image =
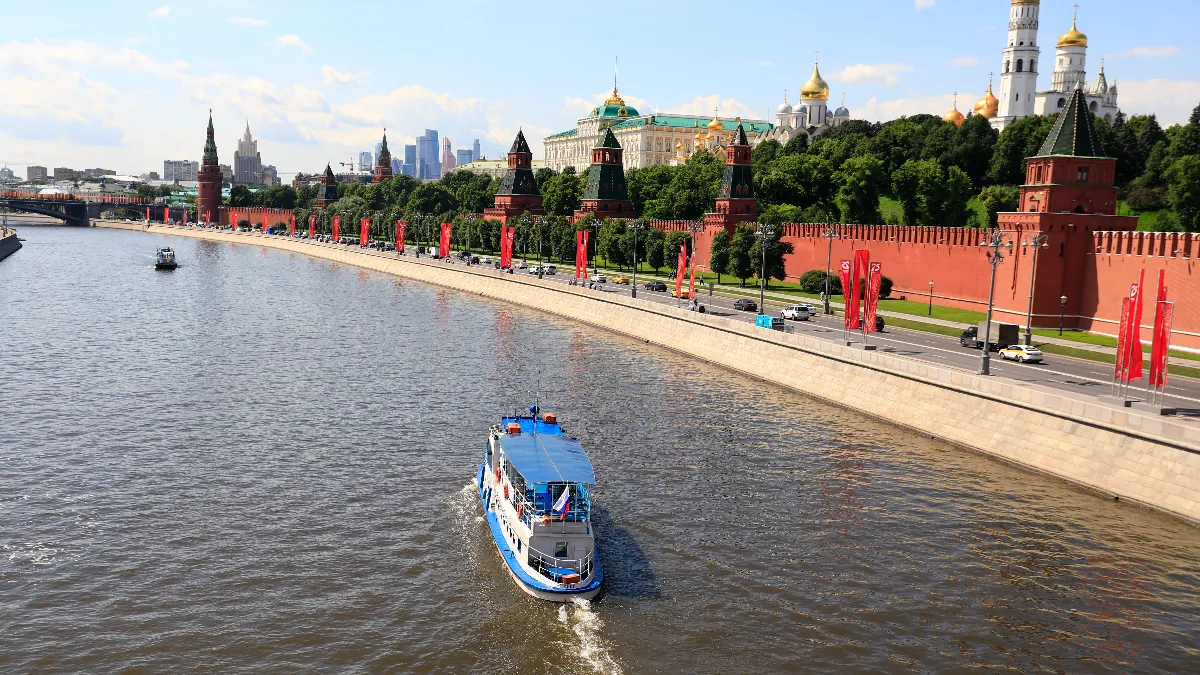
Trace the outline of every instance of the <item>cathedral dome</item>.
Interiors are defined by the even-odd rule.
[[[1058,48],[1076,46],[1086,47],[1088,44],[1088,37],[1077,29],[1075,20],[1073,20],[1072,28],[1070,30],[1059,37],[1057,44]]]
[[[792,107],[786,100],[781,104],[777,107],[777,113],[784,115],[790,114],[794,111]]]
[[[973,110],[976,115],[981,115],[990,120],[994,118],[998,113],[999,101],[994,95],[990,83],[987,92],[975,105]]]
[[[720,131],[724,130],[724,126],[715,114],[713,119],[708,123],[707,128],[711,131]]]
[[[956,126],[961,127],[965,120],[964,116],[957,109],[956,101],[954,107],[943,116],[944,121],[952,123]]]
[[[802,99],[807,99],[828,100],[829,94],[829,86],[819,73],[818,63],[814,63],[814,68],[812,76],[804,84],[801,90]]]

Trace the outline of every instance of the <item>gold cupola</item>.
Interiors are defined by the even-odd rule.
[[[724,127],[723,123],[719,120],[717,111],[714,109],[714,118],[708,123],[707,128],[710,131],[723,131]]]
[[[954,105],[951,110],[943,115],[943,120],[954,124],[957,127],[961,127],[965,120],[964,116],[957,109],[957,94],[955,94]]]
[[[618,91],[615,85],[609,98],[605,101],[605,105],[625,106],[625,101],[619,96]]]
[[[814,68],[812,76],[804,84],[801,89],[801,100],[805,99],[828,100],[830,91],[827,83],[821,76],[819,72],[819,63],[814,61]]]
[[[1077,6],[1073,17],[1072,26],[1070,30],[1059,37],[1057,44],[1059,48],[1065,47],[1078,46],[1087,47],[1088,43],[1088,37],[1077,29]]]
[[[985,96],[978,101],[973,108],[976,115],[981,115],[990,120],[997,116],[998,112],[999,101],[993,94],[992,82],[989,79],[989,85]]]

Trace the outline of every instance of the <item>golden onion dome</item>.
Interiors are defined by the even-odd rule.
[[[955,124],[955,126],[961,127],[965,120],[964,116],[957,110],[956,95],[955,97],[955,103],[952,109],[943,115],[943,120]]]
[[[724,126],[715,113],[714,118],[708,123],[707,128],[711,131],[720,131],[724,130]]]
[[[625,101],[618,95],[618,91],[615,85],[611,95],[605,102],[605,105],[625,106]]]
[[[1077,29],[1077,16],[1073,20],[1071,29],[1059,37],[1057,44],[1058,48],[1076,46],[1086,47],[1088,44],[1088,37]]]
[[[804,84],[801,89],[801,100],[808,99],[828,100],[829,94],[829,86],[819,73],[818,63],[815,62],[812,76]]]
[[[992,86],[990,83],[988,89],[984,97],[977,102],[974,107],[974,114],[983,116],[987,119],[993,119],[998,113],[999,100],[993,94]]]

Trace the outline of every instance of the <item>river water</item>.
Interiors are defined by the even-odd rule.
[[[288,253],[124,231],[24,227],[25,248],[0,264],[0,672],[43,672],[866,673],[947,672],[1176,673],[1200,671],[1200,529],[634,341],[544,314]],[[504,573],[470,486],[489,425],[540,389],[542,400],[589,449],[598,476],[598,539],[608,578],[596,602],[559,606],[523,596]],[[173,273],[152,270],[154,248],[170,243],[182,262]]]

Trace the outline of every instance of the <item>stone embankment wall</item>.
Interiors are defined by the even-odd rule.
[[[884,353],[863,351],[800,335],[771,332],[729,318],[701,315],[665,305],[482,269],[271,236],[153,226],[150,231],[222,241],[269,246],[416,280],[556,314],[665,347],[922,433],[1085,486],[1108,496],[1120,497],[1200,523],[1200,427],[1120,409],[1065,393],[998,378],[989,378]]]
[[[10,230],[8,234],[0,233],[0,260],[4,259],[21,248],[21,244],[15,232]]]

